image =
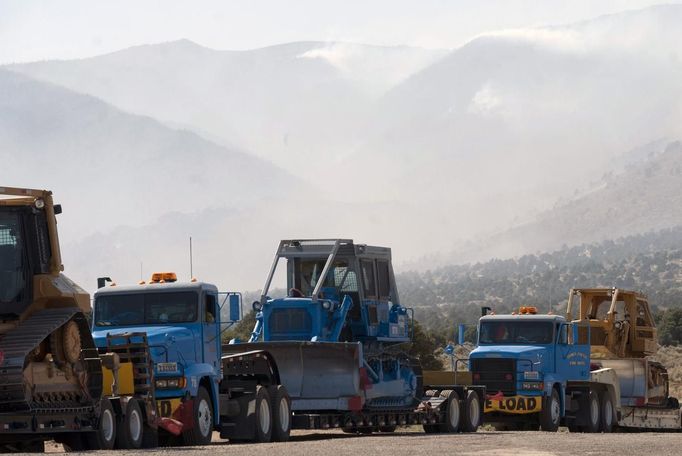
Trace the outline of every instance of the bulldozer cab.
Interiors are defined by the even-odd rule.
[[[60,211],[60,207],[53,205],[50,191],[20,189],[4,187],[0,189],[0,314],[7,318],[15,318],[22,314],[31,304],[34,298],[33,285],[33,276],[44,274],[59,274],[62,268],[56,231],[55,213]]]
[[[266,340],[308,340],[347,341],[363,339],[373,339],[391,341],[409,341],[409,320],[407,310],[400,305],[391,262],[391,252],[389,248],[355,244],[350,239],[324,239],[319,240],[285,240],[280,242],[269,274],[265,284],[259,305],[263,310],[263,332]],[[287,294],[286,298],[272,300],[267,296],[280,259],[286,259]]]
[[[265,301],[280,259],[287,259],[287,287],[290,297],[308,297],[314,299],[329,299],[338,301],[348,294],[356,304],[364,300],[390,301],[394,304],[400,304],[393,275],[390,248],[369,246],[342,239],[324,240],[285,240],[281,241],[261,297],[261,302]]]
[[[572,289],[569,295],[566,318],[579,322],[589,322],[590,330],[590,338],[593,356],[628,358],[637,357],[643,357],[654,354],[657,349],[657,333],[647,298],[641,293],[613,288],[604,288],[600,289]]]

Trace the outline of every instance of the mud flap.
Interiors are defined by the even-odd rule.
[[[183,423],[175,419],[166,417],[158,418],[157,425],[158,427],[163,429],[173,435],[178,436],[182,434],[183,428]]]

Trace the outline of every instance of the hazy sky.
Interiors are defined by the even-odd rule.
[[[31,61],[52,58],[77,58],[100,54],[139,44],[168,41],[185,38],[215,49],[246,49],[300,40],[335,40],[384,45],[412,45],[433,48],[452,48],[483,32],[509,28],[568,23],[628,9],[635,9],[664,2],[648,0],[424,0],[219,0],[215,1],[127,0],[106,1],[88,0],[0,0],[0,63]],[[682,0],[666,1],[679,4]]]

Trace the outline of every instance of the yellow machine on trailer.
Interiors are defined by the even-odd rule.
[[[54,205],[51,191],[5,187],[0,187],[0,452],[41,451],[45,440],[52,439],[64,444],[67,449],[78,450],[121,447],[134,448],[154,444],[157,411],[151,386],[153,371],[143,365],[149,358],[149,348],[144,334],[131,334],[111,340],[106,349],[98,351],[93,341],[87,318],[90,311],[90,298],[88,293],[64,275],[57,229],[56,215],[61,213],[61,206]]]

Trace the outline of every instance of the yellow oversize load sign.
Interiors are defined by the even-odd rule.
[[[539,396],[522,396],[518,395],[514,396],[495,398],[488,398],[485,402],[485,412],[500,412],[512,414],[521,414],[536,413],[542,411],[542,398]]]

